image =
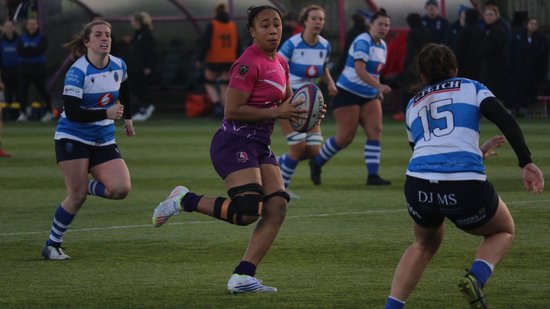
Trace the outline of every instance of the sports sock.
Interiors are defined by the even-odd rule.
[[[315,157],[315,159],[316,163],[320,166],[322,166],[329,160],[339,152],[342,148],[338,146],[336,142],[336,138],[333,136],[326,141],[321,148],[321,150],[320,154]]]
[[[88,195],[98,196],[101,197],[106,198],[105,192],[105,188],[104,184],[96,180],[89,180],[88,185]]]
[[[289,185],[292,177],[299,162],[300,161],[292,159],[288,154],[285,154],[280,157],[279,162],[285,187],[287,189]]]
[[[364,148],[364,158],[367,169],[368,175],[378,175],[379,171],[380,160],[380,156],[381,150],[380,141],[366,140]]]
[[[73,219],[74,219],[75,215],[69,213],[60,205],[55,212],[48,240],[47,239],[46,245],[49,246],[59,247],[63,241],[63,237]]]
[[[482,287],[485,285],[488,279],[491,275],[493,270],[494,270],[494,265],[482,259],[475,259],[470,268],[470,272],[476,279],[481,286]]]
[[[247,261],[241,261],[237,267],[235,269],[233,273],[234,273],[242,275],[248,275],[254,278],[256,270],[256,265]]]
[[[192,212],[197,210],[198,204],[203,195],[198,195],[192,192],[188,192],[182,199],[180,203],[181,208],[186,212]]]
[[[400,309],[404,307],[405,303],[405,302],[391,296],[388,296],[384,309]]]

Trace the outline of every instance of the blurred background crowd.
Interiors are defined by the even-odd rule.
[[[64,75],[73,61],[62,45],[67,42],[88,22],[96,18],[105,19],[113,24],[113,41],[111,53],[127,61],[135,121],[145,121],[157,113],[177,111],[188,117],[205,116],[220,117],[223,112],[224,72],[214,65],[216,52],[210,44],[213,33],[224,27],[234,27],[238,53],[251,42],[246,28],[246,9],[253,5],[269,5],[277,7],[285,15],[283,41],[303,29],[297,18],[302,7],[313,3],[324,7],[327,13],[323,36],[330,40],[333,51],[329,66],[335,79],[340,74],[349,45],[357,35],[367,30],[370,16],[380,8],[385,8],[391,18],[391,33],[386,40],[388,44],[388,59],[381,78],[395,90],[386,99],[383,110],[400,120],[403,103],[409,99],[408,87],[416,81],[411,62],[422,46],[430,42],[445,43],[454,50],[459,62],[459,75],[484,82],[501,99],[515,117],[547,117],[550,101],[550,87],[548,69],[548,34],[550,30],[550,6],[547,1],[449,0],[366,0],[310,1],[270,0],[214,0],[192,1],[170,0],[3,0],[0,4],[1,35],[0,42],[0,69],[2,81],[0,103],[3,119],[9,121],[24,121],[33,120],[52,121],[59,116]]]

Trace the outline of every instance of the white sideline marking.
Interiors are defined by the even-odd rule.
[[[338,216],[361,215],[383,213],[403,212],[407,210],[403,207],[402,209],[380,210],[371,210],[355,212],[324,213],[320,214],[313,214],[297,216],[287,216],[286,219],[298,219],[320,217]],[[71,229],[67,232],[83,232],[101,230],[113,230],[137,228],[152,228],[152,224],[144,224],[142,225],[131,225],[117,226],[97,227],[87,228]],[[218,223],[218,220],[213,220],[211,221],[198,221],[176,222],[164,224],[171,226],[176,225],[207,224]],[[46,234],[50,231],[37,231],[33,232],[0,233],[0,237],[5,236],[17,236],[41,234]],[[537,201],[518,201],[505,203],[509,205],[531,203],[543,203],[550,202],[550,200],[541,200]]]

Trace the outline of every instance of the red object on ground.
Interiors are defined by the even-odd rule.
[[[0,149],[0,157],[11,157],[12,155],[1,148]]]

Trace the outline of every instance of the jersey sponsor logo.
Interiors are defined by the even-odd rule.
[[[82,98],[83,93],[83,89],[81,88],[70,85],[65,85],[63,93],[63,95],[67,95],[72,96],[79,98]]]
[[[113,95],[110,93],[106,93],[98,99],[98,105],[101,106],[105,106],[113,102]]]
[[[457,205],[457,201],[456,197],[454,193],[446,194],[442,194],[435,192],[426,192],[418,190],[418,201],[421,203],[433,203],[435,199],[439,205],[452,206]]]
[[[457,91],[460,89],[461,85],[461,80],[449,80],[451,81],[447,81],[427,87],[425,88],[414,97],[414,104],[412,105],[415,105],[427,96],[433,93],[439,92],[452,91]]]
[[[313,66],[309,66],[306,70],[306,77],[317,77],[318,75],[318,71],[316,67],[316,66],[311,65]]]
[[[249,159],[248,154],[246,152],[242,151],[236,153],[238,162],[243,163],[248,161]]]

